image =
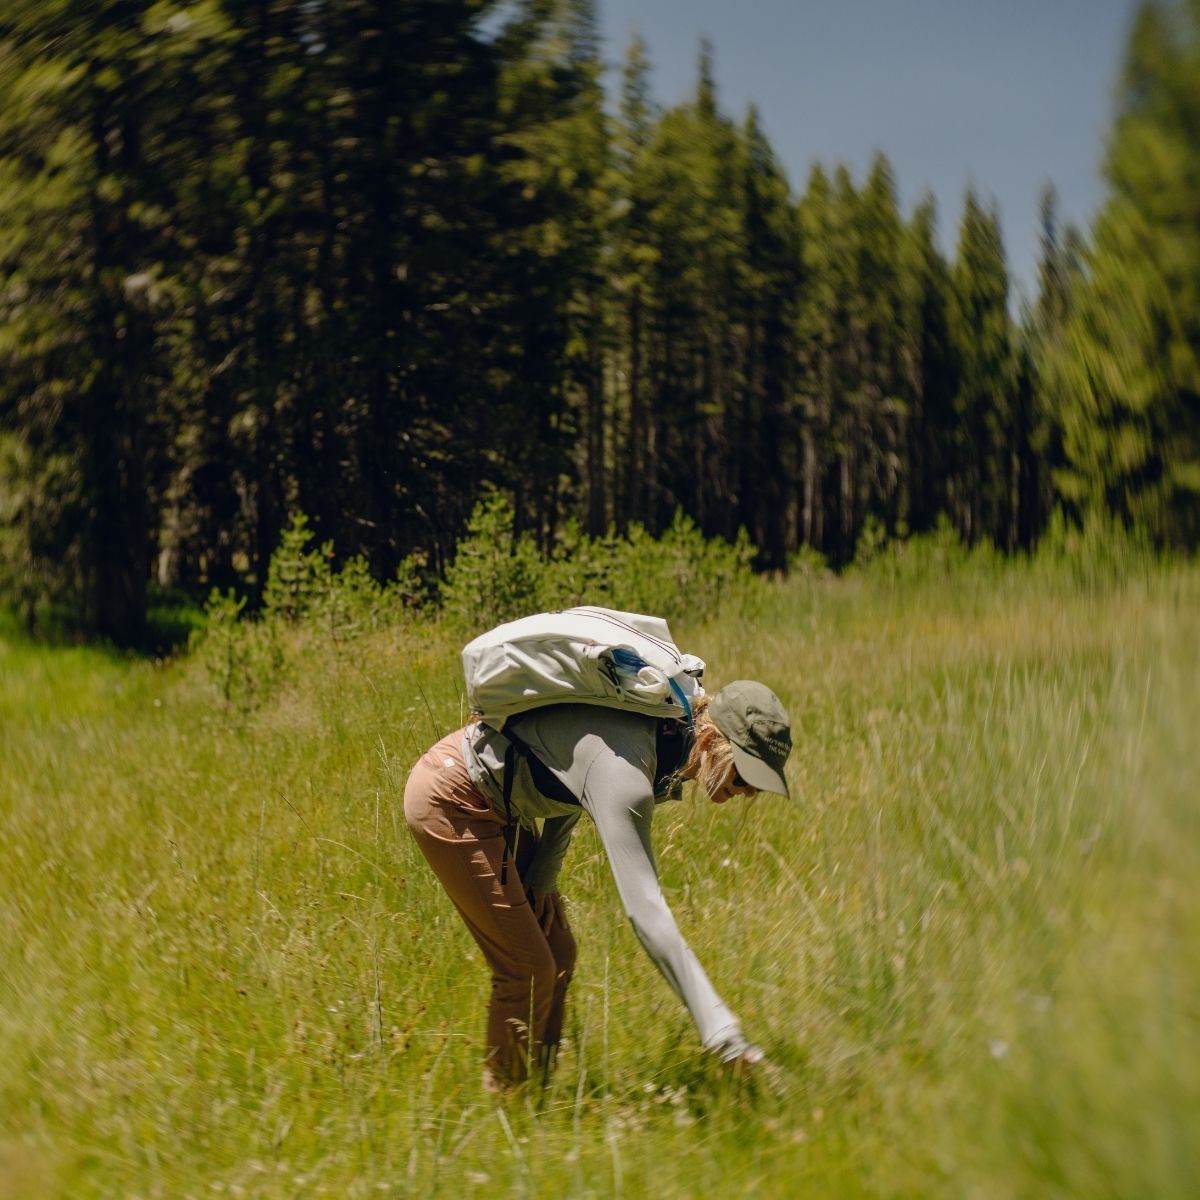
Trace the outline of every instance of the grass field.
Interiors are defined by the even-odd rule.
[[[296,634],[285,680],[248,714],[226,706],[197,662],[129,662],[97,651],[36,649],[0,632],[0,1197],[598,1196],[1194,1197],[1200,1174],[1200,568],[1177,565],[1091,579],[1025,567],[892,582],[883,573],[778,584],[755,613],[673,626],[678,641],[708,659],[711,682],[758,676],[777,688],[795,718],[794,806],[770,797],[717,809],[697,796],[658,811],[655,834],[665,892],[711,978],[778,1067],[771,1083],[730,1080],[700,1052],[687,1015],[634,941],[591,829],[581,826],[562,881],[581,951],[563,1055],[548,1091],[495,1104],[478,1087],[486,971],[405,831],[399,805],[408,765],[461,715],[456,634],[430,624],[333,644]]]

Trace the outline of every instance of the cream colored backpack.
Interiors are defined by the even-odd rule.
[[[701,680],[705,664],[700,658],[679,651],[664,619],[598,607],[579,607],[556,612],[542,613],[503,624],[472,640],[462,651],[468,703],[474,715],[499,731],[512,716],[552,704],[577,703],[628,709],[661,718],[673,718],[692,724],[692,702],[703,693]]]

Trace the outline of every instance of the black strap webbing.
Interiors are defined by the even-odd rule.
[[[505,811],[505,825],[503,833],[505,848],[502,864],[500,882],[503,887],[507,882],[508,865],[513,856],[513,847],[514,825],[511,804],[511,797],[515,767],[516,749],[511,740],[505,752],[503,781],[502,788]]]

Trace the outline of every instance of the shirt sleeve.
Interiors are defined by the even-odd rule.
[[[608,858],[621,901],[636,934],[646,951],[690,1012],[705,1047],[728,1061],[750,1048],[735,1016],[719,997],[697,959],[682,936],[659,885],[650,834],[654,800],[650,782],[634,763],[611,752],[597,755],[588,769],[581,800],[593,819]]]
[[[526,887],[536,893],[543,894],[556,890],[557,879],[575,827],[582,814],[582,808],[570,815],[550,817],[545,820],[534,857],[524,875]]]

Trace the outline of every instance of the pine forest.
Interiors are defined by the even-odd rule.
[[[62,625],[120,644],[138,644],[154,599],[232,588],[260,604],[270,555],[297,512],[343,561],[361,556],[376,580],[393,579],[403,563],[442,576],[478,501],[498,495],[544,555],[572,528],[594,536],[669,529],[680,513],[708,537],[749,538],[760,570],[784,571],[806,552],[841,567],[866,539],[901,538],[948,524],[966,544],[1028,552],[1054,519],[1120,521],[1162,547],[1195,548],[1200,529],[1200,3],[1143,2],[1131,27],[1104,156],[1105,201],[1088,231],[1060,222],[1052,185],[1042,197],[1038,294],[1015,305],[999,214],[988,196],[968,192],[958,229],[942,231],[932,197],[902,213],[891,164],[881,153],[862,179],[835,162],[789,181],[755,112],[727,113],[719,89],[719,47],[699,46],[693,95],[675,108],[658,104],[647,48],[636,39],[608,73],[593,0],[246,0],[4,0],[0,5],[0,601],[32,629]]]

